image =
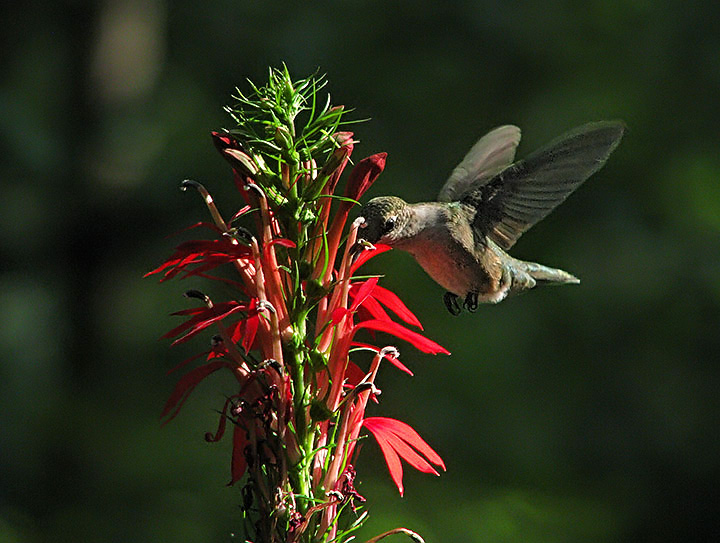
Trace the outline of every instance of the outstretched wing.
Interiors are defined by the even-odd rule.
[[[494,129],[481,138],[471,149],[460,164],[456,167],[438,195],[438,202],[449,202],[459,200],[462,196],[471,186],[484,183],[512,163],[521,137],[521,131],[517,126],[505,125]]]
[[[522,234],[547,215],[581,184],[602,167],[613,150],[617,147],[625,130],[624,123],[617,121],[606,121],[585,124],[566,133],[531,155],[507,168],[488,181],[474,185],[460,198],[462,202],[475,208],[476,212],[473,226],[479,234],[489,237],[505,250],[511,248]]]

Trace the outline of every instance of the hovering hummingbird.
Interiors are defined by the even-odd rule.
[[[544,284],[579,284],[579,279],[564,271],[516,259],[506,253],[523,233],[546,216],[604,164],[618,144],[625,130],[625,125],[617,120],[584,124],[566,133],[522,160],[513,162],[522,132],[517,126],[507,125],[494,129],[479,140],[455,169],[440,191],[437,202],[409,203],[392,196],[374,198],[362,207],[360,215],[364,220],[362,238],[371,243],[383,243],[410,253],[431,277],[447,291],[443,301],[452,315],[461,313],[459,298],[467,311],[474,312],[480,303],[498,303],[508,296]]]

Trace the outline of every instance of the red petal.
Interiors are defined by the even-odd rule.
[[[366,298],[366,299],[358,310],[358,321],[377,319],[382,320],[390,321],[392,320],[388,314],[378,301],[373,296]]]
[[[384,439],[388,441],[389,445],[394,448],[401,458],[408,462],[409,465],[424,473],[438,475],[440,474],[432,467],[428,461],[421,456],[408,444],[395,434],[391,432],[384,434]]]
[[[254,343],[259,325],[259,318],[257,314],[253,316],[248,318],[244,337],[243,336],[242,346],[247,354],[251,349]]]
[[[247,354],[251,349],[255,340],[259,324],[259,320],[257,308],[257,299],[253,298],[247,308],[248,316],[229,327],[228,331],[231,341],[235,344],[240,343]]]
[[[397,323],[392,321],[385,321],[376,319],[361,322],[355,325],[355,329],[366,328],[386,332],[391,334],[410,343],[423,352],[434,354],[451,354],[444,347],[418,333],[408,329]]]
[[[247,323],[247,319],[243,319],[228,327],[227,332],[230,337],[231,341],[235,344],[241,342],[245,334]]]
[[[169,259],[169,260],[165,262],[156,268],[149,272],[143,275],[143,279],[149,276],[160,272],[166,268],[170,266],[176,265],[179,260],[177,259]]]
[[[361,266],[365,263],[370,259],[391,249],[391,247],[387,245],[383,244],[376,244],[373,249],[366,249],[361,253],[358,256],[354,262],[351,267],[351,274],[354,274],[360,266]]]
[[[359,366],[351,361],[349,361],[345,373],[345,378],[349,386],[354,387],[358,385],[366,376],[366,372],[362,370]]]
[[[387,156],[387,153],[379,153],[361,160],[354,168],[350,175],[344,195],[355,200],[359,200],[365,192],[369,189],[380,174],[384,169]]]
[[[250,205],[246,205],[237,212],[232,216],[229,222],[230,224],[253,209]]]
[[[217,150],[221,152],[227,148],[231,148],[235,149],[240,148],[240,144],[229,134],[215,131],[211,131],[211,136],[213,140],[213,143],[217,149]]]
[[[192,264],[202,264],[198,271],[205,271],[234,260],[250,258],[252,254],[249,247],[235,243],[230,239],[225,238],[217,240],[196,240],[185,242],[179,245],[169,259],[159,267],[146,274],[145,277],[161,272],[167,268],[172,268],[165,272],[165,280],[170,279]]]
[[[379,435],[374,431],[377,429],[372,426],[372,422],[368,425],[368,421],[374,420],[371,418],[363,420],[363,425],[372,433],[380,447],[392,479],[395,483],[401,496],[404,494],[404,489],[402,480],[403,476],[403,468],[398,454],[395,450],[383,436],[381,431]]]
[[[246,431],[235,424],[233,434],[233,447],[231,465],[231,480],[228,486],[232,485],[239,480],[247,469],[247,461],[245,457],[245,448],[247,445]]]
[[[160,271],[164,268],[169,266],[173,266],[171,270],[166,271],[163,278],[159,281],[163,282],[173,278],[182,271],[183,271],[186,266],[202,261],[199,256],[196,255],[182,259],[178,259],[174,261],[168,261],[165,266],[161,267],[156,271]]]
[[[163,424],[165,424],[174,418],[178,413],[183,404],[189,395],[199,382],[209,375],[224,367],[230,367],[229,363],[225,361],[214,361],[194,369],[186,374],[179,380],[167,401],[161,414],[161,418],[166,416],[172,411],[174,411]]]
[[[337,307],[332,313],[331,317],[331,321],[333,325],[337,325],[341,322],[343,318],[350,314],[349,310],[343,307]]]
[[[193,308],[189,308],[182,310],[177,311],[170,314],[172,316],[198,315],[208,310],[207,306],[200,306]],[[165,336],[171,337],[169,331]]]
[[[356,288],[350,290],[354,290],[354,297],[353,302],[349,310],[352,312],[356,310],[365,300],[370,295],[377,284],[379,279],[378,277],[373,277],[363,282],[358,282],[351,285]]]
[[[383,304],[404,321],[409,324],[416,326],[422,330],[424,330],[420,322],[417,318],[405,305],[395,293],[383,287],[379,286],[373,291],[373,297]]]
[[[291,248],[295,248],[296,244],[292,241],[288,239],[282,238],[276,238],[271,240],[268,244],[269,245],[280,245],[284,247]]]
[[[208,442],[217,442],[221,440],[224,435],[227,419],[227,415],[226,415],[228,408],[232,401],[232,398],[228,398],[225,403],[223,408],[221,412],[217,430],[215,434],[209,432],[205,434],[205,440]]]
[[[428,459],[429,461],[445,470],[446,468],[442,459],[420,436],[414,429],[404,422],[395,419],[384,417],[374,417],[365,419],[364,424],[369,430],[371,425],[375,430],[386,434],[391,432],[416,449]],[[370,426],[367,425],[370,420]]]
[[[203,275],[208,271],[216,268],[224,264],[237,260],[237,259],[231,256],[223,255],[202,255],[190,261],[182,262],[173,270],[168,275],[168,279],[176,275],[181,271],[185,272],[182,278],[184,279],[191,276]],[[198,266],[192,269],[187,268],[192,264],[196,264]]]
[[[269,261],[268,252],[270,248],[275,245],[279,245],[288,248],[295,248],[296,244],[290,240],[282,238],[277,238],[272,240],[264,247],[263,254],[265,261]]]
[[[164,334],[161,338],[165,339],[177,336],[185,330],[192,327],[197,323],[202,321],[206,316],[205,312],[208,308],[202,308],[202,312],[195,313],[195,316],[191,318]],[[181,316],[193,314],[189,312],[199,308],[193,308],[176,312],[171,315],[176,316]]]
[[[182,331],[175,332],[179,329],[188,328],[188,325],[191,325],[190,330],[184,335],[174,341],[171,345],[173,346],[177,344],[185,342],[198,333],[211,325],[224,319],[230,315],[239,311],[244,311],[248,308],[244,305],[238,305],[222,312],[214,311],[217,308],[213,308],[211,313],[205,314],[197,315],[182,325],[174,329],[163,337],[173,337]]]

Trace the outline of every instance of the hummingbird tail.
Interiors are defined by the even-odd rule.
[[[572,284],[576,284],[581,283],[579,279],[571,274],[562,270],[548,267],[536,263],[524,262],[528,274],[536,281],[538,285],[549,285]]]

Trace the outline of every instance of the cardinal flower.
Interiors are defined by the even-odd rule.
[[[368,401],[379,402],[378,369],[383,361],[412,377],[413,373],[395,348],[378,341],[378,337],[397,339],[427,354],[450,354],[442,346],[425,336],[419,320],[396,294],[381,285],[379,277],[360,277],[357,270],[371,258],[390,248],[358,242],[359,219],[348,225],[349,213],[383,171],[387,157],[383,152],[357,161],[343,186],[342,177],[357,143],[352,132],[341,131],[346,111],[342,106],[320,106],[316,94],[325,82],[321,77],[293,81],[285,69],[271,71],[269,83],[248,95],[238,94],[235,105],[227,109],[238,125],[233,129],[211,134],[216,148],[229,163],[238,193],[238,211],[226,221],[205,186],[193,181],[182,182],[182,189],[195,189],[204,200],[212,221],[195,223],[191,228],[208,232],[207,238],[181,242],[167,260],[147,275],[202,284],[218,283],[224,299],[211,298],[206,287],[185,292],[194,305],[173,314],[184,320],[163,336],[177,344],[204,338],[211,348],[181,363],[176,370],[202,360],[179,378],[161,414],[166,422],[175,419],[193,390],[206,378],[220,371],[231,376],[215,429],[204,436],[208,442],[219,442],[232,429],[232,449],[229,484],[241,486],[241,505],[247,528],[246,539],[256,542],[327,541],[342,538],[361,524],[364,499],[356,489],[356,444],[367,432],[377,439],[392,478],[402,495],[402,461],[427,474],[446,468],[437,453],[407,424],[387,417],[367,417]]]

